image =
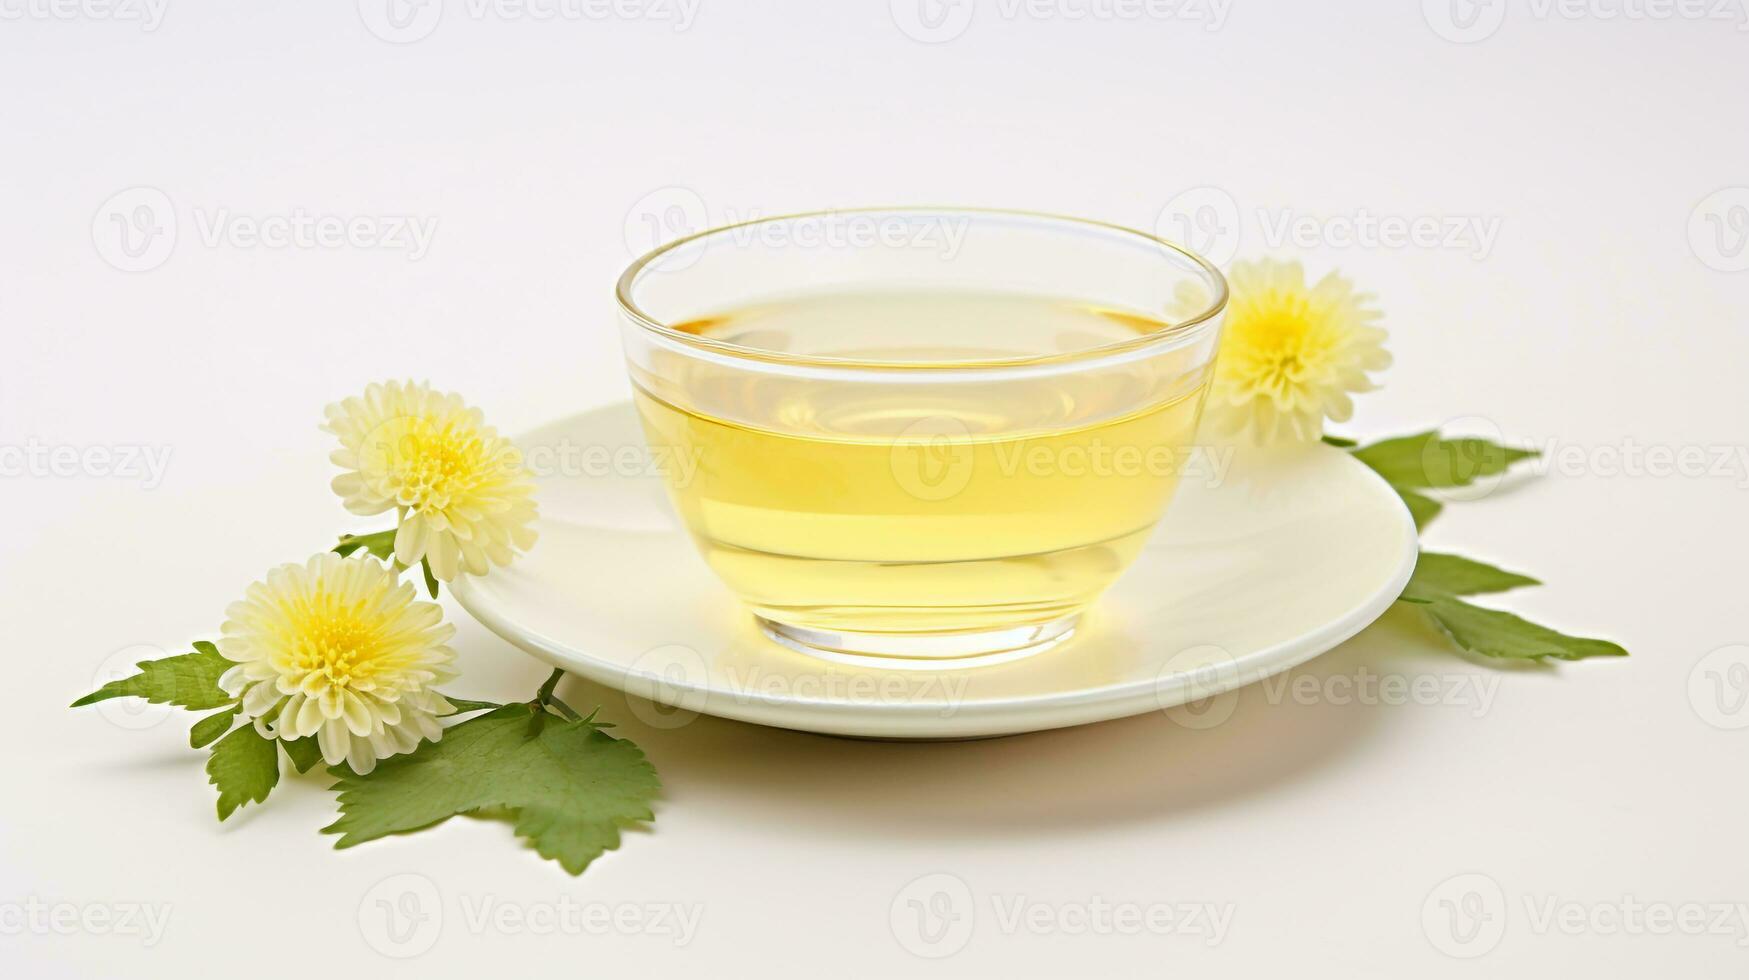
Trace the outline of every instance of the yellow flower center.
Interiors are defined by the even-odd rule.
[[[295,666],[300,672],[319,673],[335,686],[348,687],[355,681],[367,680],[378,672],[382,644],[378,626],[362,619],[363,603],[358,602],[345,607],[336,596],[324,591],[317,591],[305,609],[294,610],[289,618],[295,632],[292,645]]]
[[[1314,308],[1303,295],[1270,291],[1257,298],[1252,308],[1241,315],[1237,324],[1240,343],[1235,345],[1248,362],[1248,379],[1258,387],[1283,391],[1297,384],[1308,371],[1317,370],[1329,357],[1333,339],[1326,327],[1328,318],[1323,311]]]
[[[398,503],[424,513],[446,510],[454,500],[466,496],[488,473],[492,460],[483,442],[476,433],[435,425],[423,418],[402,421],[397,432],[383,446],[379,461]]]

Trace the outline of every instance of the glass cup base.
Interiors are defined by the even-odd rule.
[[[864,633],[815,629],[780,622],[761,616],[755,616],[763,632],[777,643],[825,661],[852,666],[912,670],[960,669],[1012,662],[1043,652],[1072,637],[1079,618],[1078,612],[1047,623],[999,629],[945,633]]]

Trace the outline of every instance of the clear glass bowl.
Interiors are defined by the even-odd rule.
[[[616,287],[628,367],[651,448],[683,462],[667,468],[672,498],[710,566],[781,643],[829,659],[903,667],[969,666],[1038,652],[1068,637],[1078,616],[1130,563],[1164,512],[1192,442],[1216,351],[1227,290],[1221,274],[1202,257],[1148,234],[1098,222],[1020,212],[944,208],[896,208],[826,212],[765,219],[703,232],[662,246],[632,263]]]

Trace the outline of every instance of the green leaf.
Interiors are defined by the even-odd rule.
[[[1336,447],[1346,449],[1354,448],[1359,444],[1354,440],[1330,434],[1327,434],[1322,437],[1322,443]]]
[[[190,732],[190,744],[192,748],[203,748],[218,739],[229,731],[235,715],[241,705],[234,705],[228,709],[208,716],[195,724]]]
[[[1436,430],[1413,435],[1389,439],[1353,450],[1353,455],[1398,488],[1438,488],[1467,486],[1479,478],[1502,473],[1515,463],[1539,455],[1536,451],[1501,446],[1485,439],[1473,438],[1442,439]]]
[[[263,802],[279,778],[278,759],[275,742],[260,735],[251,724],[234,730],[213,746],[206,767],[210,782],[220,790],[217,808],[219,819],[223,821],[238,808],[249,802]]]
[[[428,558],[421,558],[421,567],[424,579],[430,598],[434,599],[438,598],[439,588],[438,581],[432,572]]]
[[[342,834],[335,847],[343,848],[436,824],[452,816],[484,810],[511,812],[516,833],[571,874],[580,874],[596,856],[619,845],[620,828],[654,818],[650,806],[660,787],[656,774],[639,748],[627,740],[615,739],[588,722],[564,720],[526,704],[513,703],[449,728],[439,742],[426,743],[409,755],[386,758],[369,775],[358,776],[345,767],[333,767],[342,816],[323,832]],[[539,726],[530,725],[537,716],[546,720]]]
[[[1438,598],[1504,592],[1518,587],[1541,584],[1539,580],[1517,573],[1506,571],[1479,561],[1456,555],[1421,551],[1415,569],[1400,598],[1406,601],[1420,603],[1432,602]]]
[[[74,702],[71,707],[84,706],[119,697],[141,697],[152,703],[166,703],[194,710],[205,710],[223,707],[234,699],[218,687],[218,678],[234,664],[225,659],[213,644],[203,641],[194,644],[195,652],[137,663],[140,673],[111,682]]]
[[[1483,655],[1496,658],[1540,660],[1546,658],[1573,660],[1604,656],[1627,656],[1627,651],[1615,643],[1599,639],[1573,637],[1527,621],[1511,613],[1478,607],[1452,597],[1441,597],[1423,606],[1438,627],[1462,648]]]
[[[300,774],[308,771],[322,760],[320,749],[315,736],[309,736],[304,738],[288,741],[282,740],[280,744],[296,770]]]
[[[1392,485],[1392,489],[1398,494],[1408,508],[1418,531],[1422,529],[1443,510],[1443,503],[1417,492]]]
[[[445,717],[482,710],[489,710],[504,707],[500,703],[462,699],[445,695],[445,700],[449,702],[454,710]]]
[[[348,556],[361,549],[365,549],[371,554],[385,561],[392,560],[394,553],[394,543],[397,530],[392,528],[387,530],[364,535],[342,535],[333,551],[342,556]]]

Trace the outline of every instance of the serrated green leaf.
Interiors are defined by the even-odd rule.
[[[1518,573],[1510,572],[1482,562],[1456,555],[1421,551],[1415,569],[1401,596],[1407,602],[1427,603],[1443,597],[1498,593],[1525,586],[1541,584],[1539,580]]]
[[[216,809],[221,822],[245,803],[264,801],[277,782],[279,774],[278,756],[274,741],[259,734],[251,724],[235,729],[213,746],[206,767],[210,782],[220,790]]]
[[[350,847],[391,834],[417,830],[459,814],[506,809],[513,813],[515,832],[571,874],[580,874],[596,856],[619,845],[621,827],[654,819],[650,806],[659,789],[659,779],[639,748],[627,740],[613,738],[587,722],[564,720],[519,703],[502,707],[447,729],[440,742],[424,744],[412,754],[385,759],[367,776],[358,776],[345,767],[333,767],[342,816],[323,831],[342,835],[335,847]],[[531,727],[534,717],[544,717],[545,723]]]
[[[1442,488],[1467,486],[1479,478],[1502,473],[1514,463],[1537,456],[1537,451],[1502,446],[1485,439],[1469,438],[1442,439],[1436,430],[1382,441],[1353,450],[1352,454],[1398,488]]]
[[[197,711],[220,708],[234,699],[218,687],[218,678],[234,664],[222,656],[213,644],[202,641],[194,644],[195,652],[137,663],[140,673],[105,684],[96,691],[73,702],[72,707],[85,706],[117,697],[141,697],[152,703],[166,703]]]
[[[420,562],[424,580],[431,599],[437,599],[439,592],[439,583],[431,569],[429,558],[422,558]]]
[[[280,744],[296,770],[300,774],[308,771],[322,760],[320,748],[314,735],[304,738],[288,741],[282,740]]]
[[[1440,629],[1462,648],[1486,656],[1507,659],[1544,659],[1576,660],[1604,656],[1627,656],[1627,650],[1612,642],[1598,639],[1573,637],[1527,621],[1511,613],[1475,606],[1455,598],[1442,597],[1422,606]]]
[[[208,716],[195,724],[190,731],[190,744],[192,748],[203,748],[221,737],[229,731],[240,705],[233,705],[231,708]]]

